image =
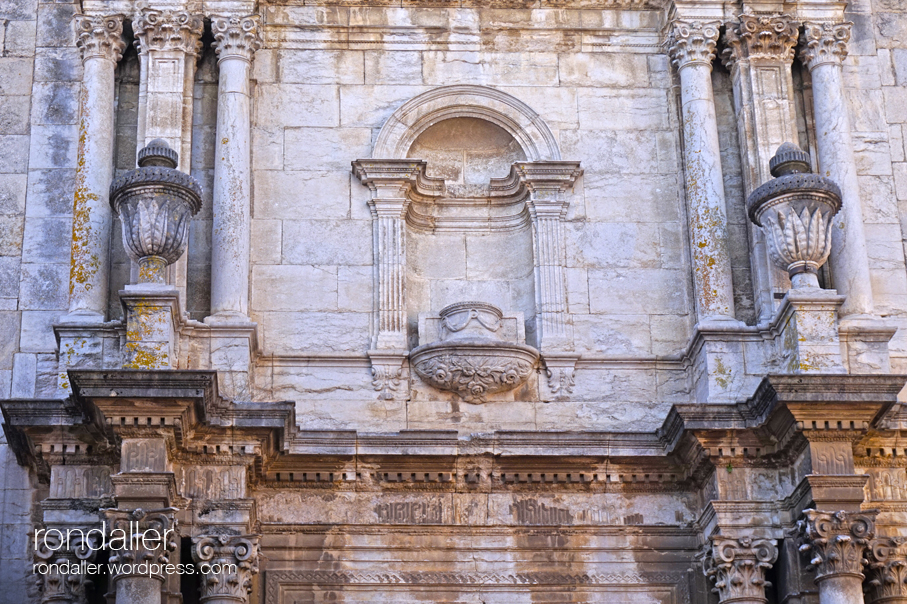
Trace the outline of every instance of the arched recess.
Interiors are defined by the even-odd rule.
[[[489,121],[509,132],[522,148],[529,161],[556,161],[562,159],[556,139],[542,118],[526,104],[510,95],[492,88],[473,85],[455,85],[436,88],[412,98],[393,113],[381,128],[372,153],[373,159],[404,159],[416,138],[425,130],[440,121],[458,117],[471,117]]]

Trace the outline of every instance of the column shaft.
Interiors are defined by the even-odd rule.
[[[863,577],[858,575],[852,576],[846,575],[844,576],[833,576],[825,578],[819,582],[819,598],[820,604],[864,604],[864,597],[862,585]]]
[[[113,174],[113,155],[115,116],[115,98],[114,77],[116,65],[125,46],[122,36],[122,16],[98,17],[76,15],[74,19],[78,45],[82,53],[84,70],[81,94],[81,110],[77,168],[73,209],[69,314],[62,320],[102,322],[106,314],[109,260],[108,254],[111,217],[108,194]]]
[[[830,261],[835,289],[846,296],[841,315],[873,314],[873,300],[859,188],[848,109],[843,85],[841,64],[847,53],[847,42],[850,37],[850,24],[806,24],[801,58],[808,66],[812,76],[816,139],[818,151],[819,173],[834,180],[841,188],[843,208],[835,217]]]
[[[211,313],[247,316],[249,299],[251,190],[250,102],[249,77],[252,53],[260,46],[257,16],[243,17],[213,17],[212,23],[219,60],[219,81],[214,172],[212,242]]]
[[[680,70],[686,192],[687,196],[695,295],[699,320],[722,319],[734,319],[735,315],[724,189],[715,109],[711,79],[711,68],[718,32],[717,24],[675,22],[674,43],[671,48],[673,60]]]
[[[565,281],[562,256],[564,249],[562,232],[563,228],[561,219],[557,216],[539,216],[535,221],[533,232],[536,251],[536,260],[537,306],[541,315],[537,322],[539,329],[538,337],[541,348],[550,348],[549,344],[559,345],[567,340],[567,310],[565,290]]]
[[[388,208],[379,208],[377,217],[374,222],[375,234],[375,246],[378,256],[377,290],[379,303],[378,314],[378,331],[376,349],[406,349],[406,290],[405,285],[406,263],[405,225],[401,210],[391,208],[392,215],[385,214]],[[405,200],[401,200],[400,205],[404,205]]]

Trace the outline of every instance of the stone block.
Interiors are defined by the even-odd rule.
[[[865,223],[884,223],[895,224],[899,222],[897,204],[894,189],[893,178],[889,176],[858,176],[860,188],[863,219]]]
[[[904,252],[900,224],[879,224],[869,223],[864,225],[867,243],[867,251],[871,269],[904,269]]]
[[[889,123],[907,123],[907,87],[893,86],[895,87],[883,87],[883,93],[885,104],[886,118]]]
[[[513,280],[532,275],[534,270],[532,233],[528,228],[520,231],[479,235],[467,235],[465,239],[466,263],[466,278],[470,280]]]
[[[894,80],[893,84],[903,87],[907,86],[907,48],[893,48],[891,51],[891,59],[894,72]]]
[[[407,241],[408,269],[414,276],[429,279],[466,279],[466,240],[464,235],[449,233],[433,234],[418,232],[408,233]]]
[[[321,84],[364,84],[364,60],[362,51],[340,50],[280,50],[278,56],[277,63],[280,81],[286,83]]]
[[[593,314],[668,314],[681,315],[692,311],[687,289],[679,285],[687,283],[685,271],[674,269],[646,268],[633,269],[589,269],[590,293],[590,307]]]
[[[251,144],[252,156],[252,169],[256,171],[261,170],[282,170],[284,165],[284,130],[280,127],[265,128],[253,127]]]
[[[268,171],[254,171],[253,207],[255,217],[265,219],[341,219],[347,217],[350,200],[350,171]]]
[[[505,313],[520,310],[511,287],[511,283],[505,280],[499,281],[470,281],[450,279],[429,281],[431,305],[428,312],[437,312],[448,305],[456,302],[469,301],[476,301],[489,303],[501,308]]]
[[[560,135],[562,156],[581,161],[583,165],[596,167],[596,173],[637,174],[654,174],[659,172],[655,132],[647,131],[579,130],[581,131],[562,131]]]
[[[11,370],[13,367],[13,354],[17,349],[17,343],[20,325],[20,318],[18,312],[10,311],[0,311],[0,370]]]
[[[896,194],[899,200],[907,200],[907,163],[896,163],[892,165],[894,177],[894,182]]]
[[[29,119],[30,97],[24,96],[4,96],[0,97],[0,134],[27,134],[28,130]]]
[[[34,20],[36,16],[37,1],[33,0],[0,0],[0,18],[11,20]]]
[[[61,47],[59,48],[38,48],[35,53],[34,74],[35,81],[48,82],[80,82],[82,78],[82,65],[78,49],[73,47]]]
[[[390,52],[380,51],[364,51],[364,83],[369,85],[376,84],[388,85],[393,84],[418,85],[422,83],[422,56],[420,52],[398,51]]]
[[[19,278],[20,258],[15,256],[2,256],[0,259],[0,298],[17,298],[19,286]]]
[[[881,298],[892,295],[896,295],[900,296],[907,295],[907,275],[902,268],[898,269],[875,269],[870,271],[870,277],[872,285],[872,290],[875,295]]]
[[[284,164],[286,170],[311,171],[337,171],[345,174],[349,172],[351,159],[371,156],[371,141],[372,131],[368,128],[287,128],[284,137]]]
[[[55,218],[28,218],[25,223],[22,253],[22,262],[39,264],[44,263],[68,263],[70,259],[70,248],[72,237],[72,221],[66,217]]]
[[[4,57],[0,59],[0,96],[8,96],[27,95],[31,94],[34,61],[30,58],[18,58]]]
[[[337,309],[337,266],[257,265],[252,268],[252,307],[258,311],[332,311]]]
[[[845,91],[849,106],[853,130],[857,132],[872,132],[886,129],[883,94],[879,88],[869,90],[863,89],[850,89]]]
[[[660,247],[658,225],[654,223],[612,223],[587,222],[583,223],[572,223],[567,226],[567,265],[572,267],[591,268],[657,268],[661,265],[660,258],[662,251]]]
[[[0,256],[19,256],[22,252],[22,242],[25,220],[23,215],[0,215]]]
[[[72,82],[35,82],[32,89],[32,105],[31,118],[32,124],[44,125],[53,124],[77,124],[80,107],[79,102],[80,84]]]
[[[283,243],[282,262],[286,264],[347,265],[372,265],[372,225],[370,221],[339,220],[320,220],[292,221],[288,220],[283,222]]]
[[[36,41],[37,46],[46,47],[67,47],[73,45],[71,24],[73,15],[77,8],[75,4],[51,3],[43,3],[38,6],[37,22],[38,22]]]
[[[376,129],[380,128],[391,114],[408,100],[429,89],[423,86],[403,85],[379,86],[343,86],[340,90],[340,115],[341,125],[345,127],[364,127]]]
[[[371,318],[370,313],[284,312],[263,312],[255,313],[261,329],[262,347],[265,354],[284,355],[311,353],[354,352],[366,353],[369,345],[369,325]]]
[[[560,55],[559,67],[560,85],[603,88],[644,88],[648,86],[649,75],[646,55],[625,53],[566,53]]]
[[[277,78],[277,63],[278,51],[275,49],[267,49],[263,48],[256,51],[253,60],[251,74],[251,79],[260,84],[275,82]]]
[[[64,312],[61,311],[23,311],[21,319],[21,332],[19,342],[20,352],[47,353],[53,353],[56,349],[57,345],[52,326]]]
[[[365,313],[372,312],[374,304],[373,300],[374,282],[374,268],[365,266],[339,266],[338,270],[337,305],[339,311],[363,312]]]
[[[25,212],[26,186],[28,177],[24,174],[0,174],[0,214],[19,214]]]
[[[579,127],[577,104],[578,89],[564,86],[552,87],[516,86],[503,86],[496,88],[521,100],[538,113],[549,127],[555,130],[564,129],[575,129]]]
[[[253,123],[265,128],[277,126],[288,127],[330,127],[339,125],[340,106],[338,86],[334,85],[263,84],[255,87],[255,99],[253,104],[255,108]]]
[[[473,51],[424,51],[423,56],[423,79],[427,85],[475,84],[482,85],[539,86],[558,86],[558,54],[538,52],[504,53]],[[569,85],[573,82],[561,82]]]
[[[577,107],[580,128],[584,130],[666,130],[670,129],[668,102],[668,92],[664,90],[635,89],[629,90],[601,88],[577,88]]]
[[[875,133],[855,133],[853,137],[854,143],[854,151],[858,174],[863,175],[891,175],[891,161],[886,127],[885,132]]]
[[[576,352],[585,354],[617,356],[649,356],[652,348],[648,315],[608,315],[610,316],[582,314],[573,316]]]
[[[0,174],[23,174],[28,170],[29,146],[29,136],[25,135],[0,135]]]
[[[251,224],[251,263],[256,264],[280,264],[282,240],[281,234],[282,226],[280,220],[264,220],[252,219]]]
[[[678,175],[641,175],[631,178],[591,171],[584,176],[583,185],[586,197],[586,212],[589,219],[610,222],[679,222],[682,214],[682,199],[680,195],[683,184],[678,182]]]
[[[20,307],[24,310],[60,310],[68,308],[69,274],[69,263],[64,264],[23,264],[21,273],[20,294]]]
[[[28,169],[65,168],[75,168],[77,155],[78,126],[74,124],[66,125],[32,125]]]
[[[907,157],[907,153],[905,153],[904,137],[901,125],[897,124],[893,124],[888,127],[891,158],[891,162],[903,162]]]
[[[589,298],[588,275],[586,269],[580,268],[565,268],[565,275],[567,295],[568,312],[572,314],[581,314],[589,312]]]

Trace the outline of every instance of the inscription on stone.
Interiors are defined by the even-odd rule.
[[[510,509],[517,524],[526,525],[538,525],[573,524],[573,516],[569,510],[548,505],[533,499],[525,499],[515,502]]]
[[[51,479],[50,498],[89,498],[98,497],[113,492],[109,478],[109,468],[102,466],[53,466],[51,470]]]
[[[427,502],[404,502],[382,503],[375,506],[374,510],[379,522],[394,524],[442,524],[443,507],[441,501],[429,501]]]

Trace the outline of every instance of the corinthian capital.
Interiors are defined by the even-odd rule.
[[[722,54],[722,61],[730,68],[738,61],[749,59],[767,59],[790,64],[794,56],[794,49],[797,43],[799,23],[788,15],[770,16],[757,16],[741,14],[738,22],[727,24],[724,40],[726,47]]]
[[[866,590],[869,597],[866,602],[900,602],[907,599],[907,539],[899,537],[872,540],[867,555],[870,570],[868,583]]]
[[[116,62],[120,60],[125,49],[126,44],[123,38],[123,15],[95,16],[80,14],[75,14],[72,19],[76,37],[76,44],[80,51],[83,61],[92,58],[101,58]]]
[[[719,594],[719,602],[742,601],[765,601],[765,588],[772,585],[765,580],[765,573],[777,559],[778,553],[774,540],[745,538],[736,539],[713,537],[711,553],[705,557],[704,572],[715,584],[713,592]]]
[[[123,565],[124,572],[113,577],[113,581],[132,576],[150,576],[163,582],[165,576],[159,572],[151,574],[151,570],[147,568],[143,570],[139,565],[145,562],[161,565],[168,565],[170,552],[175,551],[177,546],[177,524],[174,516],[175,508],[145,511],[141,509],[131,510],[107,509],[101,511],[109,532],[108,543],[113,554],[110,558],[111,563]]]
[[[82,572],[81,561],[94,561],[97,550],[101,548],[97,541],[86,536],[91,530],[85,531],[84,527],[69,533],[66,530],[76,528],[70,525],[49,525],[40,539],[36,535],[35,566],[42,603],[74,604],[85,602],[86,590],[93,582]],[[101,530],[95,530],[99,535]]]
[[[864,555],[875,533],[875,516],[877,512],[823,512],[815,510],[804,510],[806,518],[798,523],[803,543],[800,547],[801,553],[807,553],[810,557],[810,565],[817,570],[816,580],[838,575],[857,575],[862,577],[862,571],[865,561]]]
[[[213,599],[233,599],[239,602],[247,602],[252,588],[252,576],[258,572],[259,535],[214,535],[193,537],[192,556],[204,577],[202,584],[202,600]]]
[[[203,16],[183,11],[144,9],[138,14],[133,22],[133,27],[137,40],[137,46],[142,53],[152,50],[179,50],[192,55],[197,55],[201,50],[202,46],[201,37],[204,27]]]
[[[720,23],[716,21],[712,22],[686,21],[677,20],[673,22],[669,43],[669,53],[673,62],[677,68],[681,69],[689,65],[698,64],[706,65],[710,68],[715,56],[716,45],[718,40]]]
[[[243,17],[231,16],[211,16],[212,31],[214,36],[214,48],[220,60],[230,57],[243,59],[250,61],[254,52],[262,46],[260,31],[260,18],[257,14]]]
[[[826,63],[841,64],[848,54],[848,45],[851,35],[852,22],[838,24],[822,23],[805,23],[800,55],[801,60],[811,70],[818,66]]]

